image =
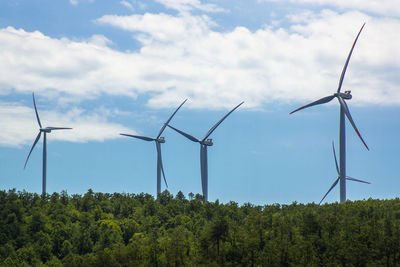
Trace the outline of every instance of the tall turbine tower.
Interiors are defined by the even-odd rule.
[[[39,132],[34,142],[28,155],[25,163],[24,168],[25,169],[30,156],[32,151],[39,140],[41,136],[41,135],[43,131],[43,168],[42,173],[43,171],[42,178],[42,195],[44,196],[46,193],[46,179],[47,159],[47,141],[46,137],[47,133],[51,133],[52,130],[62,130],[71,129],[73,128],[57,127],[49,127],[43,128],[39,117],[35,101],[34,93],[32,93],[34,107],[38,124],[40,128],[39,127]]]
[[[345,125],[345,115],[349,121],[360,139],[368,150],[369,150],[368,146],[365,143],[352,118],[345,100],[349,100],[352,98],[351,91],[340,92],[345,74],[349,61],[358,38],[361,32],[365,25],[365,22],[359,31],[357,36],[354,41],[352,47],[348,56],[341,74],[338,87],[337,92],[332,95],[322,98],[318,100],[307,105],[301,107],[291,112],[290,114],[309,107],[316,105],[327,103],[336,97],[338,99],[340,106],[340,127],[339,131],[340,133],[339,137],[340,147],[340,154],[339,158],[340,166],[339,174],[340,178],[340,202],[342,203],[346,201],[346,148]]]
[[[165,138],[161,136],[166,127],[176,113],[187,100],[186,98],[181,104],[173,113],[163,125],[160,130],[158,134],[155,138],[150,137],[142,136],[127,134],[123,134],[121,133],[120,135],[131,137],[139,139],[146,141],[154,141],[156,145],[157,155],[157,198],[161,191],[161,172],[162,174],[167,188],[168,186],[166,180],[162,162],[161,149],[161,143],[165,143]]]
[[[201,176],[202,190],[205,201],[208,201],[208,170],[207,151],[207,147],[213,145],[212,139],[207,139],[219,125],[235,110],[241,105],[245,102],[241,102],[240,104],[235,107],[229,112],[209,130],[203,139],[198,139],[170,125],[167,125],[174,130],[187,138],[192,141],[200,144],[200,164]]]

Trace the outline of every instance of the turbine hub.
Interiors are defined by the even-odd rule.
[[[345,91],[344,93],[340,93],[340,96],[344,99],[348,100],[352,99],[351,91]]]
[[[159,137],[157,141],[160,143],[165,143],[165,138],[163,137]]]
[[[212,146],[213,144],[212,139],[207,139],[202,143],[207,146]]]
[[[43,128],[41,128],[40,131],[43,132],[47,133],[51,133],[51,129]]]

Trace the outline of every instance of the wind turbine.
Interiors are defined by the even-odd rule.
[[[24,168],[25,169],[30,156],[35,146],[38,142],[40,138],[42,133],[43,133],[43,168],[42,173],[43,171],[42,180],[42,195],[44,196],[46,192],[46,178],[47,158],[47,141],[46,137],[47,133],[51,133],[51,131],[56,130],[62,130],[71,129],[73,128],[59,127],[49,127],[43,128],[39,117],[35,101],[34,93],[32,93],[34,107],[37,120],[39,127],[40,127],[39,132],[32,146],[28,155],[25,163]]]
[[[354,48],[358,38],[361,32],[365,25],[365,22],[359,31],[357,36],[354,41],[352,47],[348,56],[341,74],[338,87],[337,92],[332,95],[325,97],[306,105],[299,108],[291,112],[290,114],[309,107],[330,102],[332,99],[337,98],[339,102],[340,106],[340,126],[339,133],[340,131],[339,139],[340,151],[339,157],[340,167],[339,171],[340,191],[340,202],[342,203],[346,201],[346,148],[345,125],[345,115],[349,121],[360,139],[363,143],[365,147],[369,150],[369,149],[362,137],[355,124],[353,120],[345,100],[349,100],[352,98],[351,91],[340,92],[347,67]]]
[[[200,144],[200,162],[201,176],[202,190],[205,201],[208,201],[208,170],[207,151],[207,147],[213,145],[212,139],[207,139],[219,125],[235,110],[241,105],[245,102],[241,102],[229,112],[212,127],[210,129],[206,134],[203,139],[197,139],[197,138],[178,129],[170,125],[167,125],[174,130],[187,138],[192,141]]]
[[[336,186],[340,179],[340,173],[337,160],[335,151],[334,142],[332,142],[333,153],[335,162],[336,169],[338,176],[334,183],[332,185],[327,192],[323,197],[319,203],[319,206],[325,198],[334,187]],[[370,184],[370,182],[368,182],[354,178],[347,176],[344,178],[347,180],[349,180],[363,183]]]
[[[139,139],[146,141],[154,141],[156,145],[157,155],[157,198],[161,191],[161,173],[162,173],[166,187],[168,187],[164,171],[162,162],[161,149],[161,143],[165,143],[165,138],[161,136],[166,127],[176,113],[187,100],[186,98],[181,104],[172,114],[168,119],[163,125],[160,130],[158,134],[155,138],[150,137],[142,136],[127,134],[123,134],[121,133],[120,135],[131,137]]]

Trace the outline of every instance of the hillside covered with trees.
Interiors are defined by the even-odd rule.
[[[233,201],[222,205],[219,201],[203,203],[200,195],[192,196],[189,201],[180,191],[175,197],[165,190],[157,200],[147,194],[94,193],[91,189],[84,195],[69,195],[65,192],[54,193],[43,198],[37,194],[13,191],[0,191],[0,266],[39,266],[43,264],[53,266],[274,266],[400,266],[400,200],[370,200],[322,205],[310,204],[273,205],[257,206],[249,204],[239,205]]]

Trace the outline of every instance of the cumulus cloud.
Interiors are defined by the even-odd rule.
[[[87,112],[78,108],[73,108],[66,112],[54,110],[39,110],[40,119],[43,127],[70,127],[74,129],[68,130],[52,131],[50,141],[58,140],[74,142],[103,141],[107,139],[112,139],[119,138],[119,132],[126,132],[135,134],[135,131],[116,123],[112,123],[107,120],[103,113]],[[0,146],[5,146],[16,147],[24,145],[31,145],[38,133],[39,127],[36,120],[34,109],[22,105],[18,103],[10,103],[0,102],[0,126],[2,130],[0,133]]]
[[[386,16],[394,16],[398,17],[400,14],[399,4],[398,0],[370,0],[366,1],[362,0],[282,0],[258,0],[258,2],[279,2],[281,3],[285,1],[287,2],[299,4],[311,4],[329,7],[334,7],[344,9],[350,9],[364,11],[369,12],[374,14],[378,14]]]
[[[352,43],[362,23],[366,21],[367,25],[362,34],[355,50],[345,81],[344,87],[358,93],[356,102],[361,103],[399,104],[398,91],[398,79],[395,74],[400,66],[396,59],[400,54],[396,47],[400,42],[400,37],[395,35],[400,21],[395,19],[374,18],[359,12],[349,12],[340,14],[326,9],[317,14],[310,12],[288,16],[293,25],[288,29],[278,29],[266,28],[251,32],[243,27],[238,27],[230,32],[221,33],[212,30],[214,23],[207,17],[186,15],[176,16],[161,14],[150,14],[127,16],[104,16],[97,22],[111,25],[128,31],[138,33],[137,37],[143,44],[140,55],[159,60],[161,64],[169,66],[168,71],[162,73],[152,73],[146,77],[173,83],[160,94],[155,95],[150,101],[151,106],[159,106],[183,94],[195,99],[195,107],[218,107],[227,103],[227,107],[244,98],[248,107],[258,107],[272,101],[310,100],[316,97],[334,91],[343,65]],[[380,98],[376,97],[378,91],[382,93]]]
[[[190,37],[190,39],[203,37],[210,31],[210,27],[215,25],[209,17],[205,16],[195,16],[187,15],[175,16],[162,13],[160,14],[145,13],[144,15],[117,16],[118,15],[106,15],[96,20],[97,23],[110,25],[125,30],[134,32],[136,31],[146,34],[137,36],[138,39],[145,45],[143,49],[155,42],[163,42],[168,43],[181,41],[186,43]]]
[[[355,48],[342,89],[352,89],[354,97],[352,101],[357,103],[400,104],[399,90],[400,54],[400,37],[397,33],[400,26],[400,20],[393,18],[375,18],[360,12],[348,12],[341,14],[327,10],[318,13],[308,13],[289,17],[291,26],[287,29],[267,27],[253,31],[241,26],[227,32],[214,31],[214,23],[209,17],[184,14],[176,16],[161,13],[125,16],[107,15],[98,19],[97,23],[124,29],[141,42],[141,49],[135,52],[121,52],[108,47],[106,38],[97,36],[88,41],[78,42],[63,38],[59,39],[49,37],[39,32],[28,32],[10,27],[0,30],[0,94],[13,90],[21,92],[56,92],[72,99],[94,98],[102,94],[135,97],[141,94],[149,96],[149,106],[156,108],[176,106],[183,98],[191,98],[191,104],[188,108],[229,108],[245,99],[247,108],[262,108],[272,102],[307,101],[335,92],[340,73],[352,43],[363,22],[368,22]]]
[[[95,36],[86,42],[77,42],[66,39],[53,39],[37,31],[29,32],[8,27],[0,30],[0,50],[0,57],[3,61],[0,65],[1,74],[0,81],[0,91],[12,88],[24,92],[53,90],[70,95],[85,97],[92,97],[104,92],[108,94],[119,94],[135,96],[135,92],[132,88],[135,83],[134,79],[130,81],[126,80],[130,72],[124,66],[135,64],[135,55],[128,55],[112,50],[105,46],[108,42],[105,37]],[[125,76],[123,84],[119,84],[119,75]]]

